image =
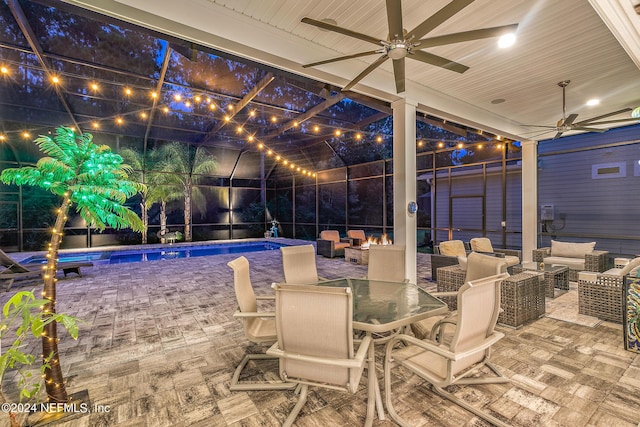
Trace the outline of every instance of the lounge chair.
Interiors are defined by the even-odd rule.
[[[434,247],[434,252],[431,256],[432,281],[437,281],[437,268],[459,264],[459,258],[465,258],[467,255],[467,251],[464,243],[460,240],[452,240],[450,241],[444,241]]]
[[[488,254],[493,254],[493,255],[505,258],[508,266],[511,266],[519,264],[521,259],[521,251],[516,250],[502,249],[494,249],[490,239],[485,237],[478,238],[474,238],[470,239],[470,246],[472,251],[477,252]]]
[[[351,230],[347,231],[347,238],[351,239],[351,246],[354,247],[359,247],[364,243],[368,240],[367,239],[365,235],[364,230]]]
[[[0,263],[4,268],[0,273],[0,287],[8,291],[11,287],[16,279],[20,279],[41,278],[43,271],[43,264],[22,264],[16,261],[0,249]],[[75,273],[81,277],[80,268],[93,266],[92,262],[64,262],[57,265],[58,271],[62,271],[65,277],[70,273]]]
[[[336,230],[323,230],[320,234],[320,236],[316,243],[317,250],[317,254],[329,258],[340,257],[344,257],[344,249],[350,247],[351,240],[347,238],[340,238],[339,232]]]

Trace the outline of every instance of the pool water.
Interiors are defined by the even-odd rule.
[[[114,264],[184,258],[251,252],[277,250],[281,247],[286,245],[279,243],[262,241],[257,242],[213,244],[209,245],[167,247],[148,249],[124,250],[97,252],[75,253],[61,253],[59,256],[59,262],[93,262],[97,264]],[[45,263],[47,259],[43,256],[33,256],[22,261],[22,263]]]

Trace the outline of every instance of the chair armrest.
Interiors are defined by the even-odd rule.
[[[607,251],[594,251],[585,255],[585,270],[589,271],[598,272],[602,272],[607,270],[607,259],[609,252]]]
[[[495,252],[504,254],[506,256],[513,256],[518,257],[521,261],[522,259],[522,255],[520,250],[512,249],[494,249]]]
[[[351,238],[340,238],[340,242],[345,243],[350,243],[348,244],[353,245],[353,239]]]
[[[541,262],[543,262],[544,257],[546,257],[550,255],[551,249],[550,247],[542,247],[544,248],[533,249],[532,252],[532,261],[540,263]]]
[[[459,292],[453,291],[448,292],[442,291],[438,291],[434,292],[429,292],[430,295],[438,297],[456,297],[458,293]]]
[[[392,338],[386,345],[386,358],[392,359],[392,349],[396,342],[401,341],[415,345],[418,347],[432,352],[453,361],[457,361],[467,357],[490,347],[505,336],[504,334],[499,332],[494,331],[491,335],[486,338],[479,344],[463,352],[452,352],[445,347],[440,345],[436,342],[428,340],[421,340],[412,336],[404,334],[400,334]]]
[[[488,252],[480,251],[476,251],[474,252],[486,255],[491,256],[498,258],[505,258],[505,254],[501,252]]]
[[[266,351],[266,354],[282,358],[307,362],[331,366],[335,366],[349,368],[358,368],[363,366],[372,338],[367,335],[362,341],[356,354],[353,359],[333,359],[305,355],[297,353],[290,353],[279,349],[277,341]]]
[[[578,273],[578,281],[590,282],[594,283],[598,281],[599,274],[597,274],[597,272],[594,272],[582,271]]]
[[[248,318],[267,317],[276,317],[276,313],[274,312],[244,312],[236,311],[233,315],[233,317],[242,318]]]
[[[316,253],[319,255],[323,255],[323,256],[332,258],[335,249],[334,248],[334,242],[330,240],[318,239],[316,241]]]

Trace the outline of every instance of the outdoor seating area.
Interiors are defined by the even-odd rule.
[[[110,414],[91,413],[56,425],[67,427],[98,424],[139,423],[146,425],[176,424],[230,426],[239,424],[281,425],[299,401],[294,388],[279,390],[279,362],[275,359],[250,359],[237,379],[249,389],[231,390],[235,371],[248,354],[266,354],[273,342],[256,343],[246,334],[243,317],[236,317],[238,306],[234,286],[234,271],[227,264],[239,258],[235,253],[215,256],[123,264],[115,271],[110,265],[96,265],[82,276],[59,282],[58,302],[60,309],[84,319],[77,342],[62,334],[61,361],[71,392],[87,389],[93,402],[111,406]],[[553,305],[566,296],[576,296],[571,309],[577,311],[577,297],[575,289],[555,300],[548,300],[547,315],[516,329],[497,324],[496,331],[505,336],[491,346],[491,361],[510,383],[480,386],[443,387],[463,400],[466,393],[473,393],[482,404],[474,406],[512,426],[549,425],[591,426],[598,425],[635,426],[640,420],[640,386],[637,382],[638,356],[621,348],[621,325],[604,321],[589,323],[555,319],[566,307],[555,313]],[[477,422],[474,414],[435,394],[427,380],[423,380],[403,368],[395,367],[389,373],[394,408],[409,424],[439,424],[452,427]],[[363,425],[367,411],[369,374],[367,368],[354,395],[308,386],[307,402],[296,417],[295,425]],[[275,297],[271,284],[283,282],[281,251],[244,253],[249,268],[242,267],[245,285],[248,276],[256,298]],[[318,274],[329,279],[366,277],[369,268],[315,255]],[[429,254],[418,254],[419,288],[435,293],[437,285],[430,280]],[[375,368],[384,400],[384,344],[375,348]],[[257,299],[260,311],[275,313],[275,299]],[[397,425],[386,411],[386,420],[374,419],[374,425]],[[260,391],[263,381],[273,384],[276,390]],[[97,297],[102,301],[101,307],[88,303]],[[145,412],[137,411],[144,404]]]
[[[187,0],[180,2],[52,0],[5,0],[0,7],[0,283],[0,427],[343,427],[640,427],[640,198],[631,196],[640,179],[640,27],[640,0],[487,1],[469,0],[361,0],[324,2]]]

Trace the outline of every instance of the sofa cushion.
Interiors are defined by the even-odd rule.
[[[325,240],[330,240],[335,242],[338,243],[340,242],[340,236],[338,231],[336,230],[322,230],[320,234],[320,239]]]
[[[470,241],[471,248],[473,251],[482,252],[494,252],[491,242],[489,238],[472,238]]]
[[[464,244],[461,240],[453,240],[449,241],[444,241],[439,244],[440,255],[455,256],[466,256],[466,252]]]
[[[367,239],[365,235],[364,230],[349,230],[347,233],[347,237],[362,240],[360,241],[365,242]]]
[[[596,242],[581,243],[569,242],[563,242],[552,240],[551,243],[551,257],[578,258],[584,259],[586,254],[593,252]]]
[[[569,269],[581,271],[585,270],[585,262],[584,258],[577,258],[559,257],[552,256],[543,258],[543,263],[546,265],[564,265],[569,267]]]

